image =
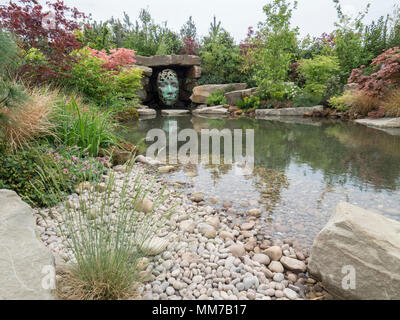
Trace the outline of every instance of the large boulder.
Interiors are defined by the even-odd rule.
[[[239,90],[243,90],[247,88],[247,84],[245,83],[235,83],[231,84],[214,84],[197,86],[193,89],[193,93],[191,97],[190,98],[193,102],[198,104],[202,104],[206,103],[208,96],[217,91],[220,90],[226,91],[227,90],[235,91]]]
[[[20,198],[14,191],[6,190],[0,190],[0,300],[48,300],[53,299],[50,285],[55,284],[55,279],[54,258],[52,254],[39,239],[37,232],[32,209],[25,203]]]
[[[342,202],[338,205],[334,214],[315,240],[311,252],[309,264],[309,272],[316,278],[322,281],[325,288],[332,294],[338,298],[345,299],[400,299],[400,222],[389,219],[377,213],[370,211]]]
[[[136,63],[139,65],[149,67],[161,67],[184,66],[189,67],[195,65],[200,65],[201,59],[199,56],[191,55],[157,55],[149,57],[141,56],[136,56]]]
[[[226,93],[225,92],[225,96],[227,100],[227,104],[231,105],[232,106],[236,106],[237,102],[241,101],[245,97],[249,97],[257,92],[258,88],[249,88],[251,89],[238,90]]]

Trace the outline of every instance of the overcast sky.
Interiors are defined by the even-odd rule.
[[[140,8],[147,8],[156,22],[167,21],[169,27],[176,31],[180,30],[181,26],[187,21],[188,17],[192,16],[196,24],[199,35],[204,35],[208,33],[208,29],[214,15],[222,22],[222,26],[234,36],[237,42],[245,38],[249,26],[256,26],[259,21],[263,20],[264,16],[262,8],[269,0],[142,0],[138,1],[134,0],[63,0],[66,4],[76,7],[87,14],[91,13],[95,20],[106,20],[112,16],[117,17],[122,17],[125,10],[133,21],[137,19]],[[298,8],[293,17],[292,24],[300,27],[301,36],[308,34],[316,36],[332,30],[337,16],[332,0],[299,0]],[[393,6],[400,0],[341,0],[343,8],[348,12],[356,13],[364,9],[368,2],[372,4],[367,21],[393,12]],[[0,2],[7,2],[4,0],[0,0]]]

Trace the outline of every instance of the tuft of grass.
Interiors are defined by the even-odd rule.
[[[97,156],[101,148],[105,148],[114,145],[118,145],[117,138],[114,133],[115,125],[112,120],[112,114],[110,111],[106,112],[101,112],[93,108],[86,108],[80,107],[74,96],[67,101],[64,97],[57,107],[57,111],[55,121],[58,124],[56,129],[57,135],[63,144],[70,146],[77,146],[86,150],[92,156]]]
[[[155,179],[149,184],[145,184],[142,173],[132,171],[134,159],[127,165],[127,169],[122,185],[116,178],[116,173],[110,173],[101,193],[97,191],[99,185],[95,185],[87,191],[86,196],[81,195],[79,201],[80,205],[78,209],[68,204],[64,219],[65,227],[60,229],[65,242],[72,250],[74,263],[67,276],[62,279],[58,287],[59,298],[66,299],[97,300],[109,300],[130,299],[135,297],[135,284],[143,279],[138,266],[139,260],[147,255],[146,248],[157,230],[161,227],[173,212],[173,208],[169,208],[162,219],[154,219],[153,214],[165,200],[164,189],[159,191],[150,212],[144,213],[137,210],[153,188],[156,181]]]
[[[368,116],[368,112],[369,113],[375,110],[379,107],[381,103],[380,99],[368,95],[361,91],[353,91],[352,94],[350,101],[351,101],[351,111],[355,113],[359,114],[363,116]]]
[[[51,120],[51,116],[53,111],[58,92],[50,90],[49,88],[37,88],[27,91],[27,99],[18,106],[11,108],[4,107],[0,111],[4,118],[1,130],[5,141],[10,150],[14,152],[21,149],[25,146],[30,147],[31,142],[39,138],[46,136],[54,135],[53,131],[54,125]]]
[[[398,88],[390,93],[382,105],[384,107],[385,111],[388,116],[399,117],[400,117],[400,88]]]

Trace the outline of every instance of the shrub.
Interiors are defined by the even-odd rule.
[[[147,182],[142,173],[133,170],[130,162],[122,185],[117,184],[115,175],[112,171],[108,176],[104,193],[95,192],[96,186],[89,190],[88,194],[80,197],[80,209],[74,209],[66,203],[67,210],[63,217],[66,228],[61,230],[62,235],[68,247],[72,250],[74,263],[71,268],[58,284],[59,299],[100,300],[132,299],[135,294],[135,282],[143,281],[147,273],[142,258],[151,253],[149,246],[156,231],[165,224],[172,212],[173,208],[168,208],[161,219],[154,219],[154,212],[165,202],[164,189],[158,189],[150,212],[143,213],[141,208],[144,200],[155,185],[155,180]]]
[[[400,88],[396,90],[392,91],[385,100],[382,105],[383,106],[385,110],[387,115],[395,117],[400,117]]]
[[[206,103],[211,106],[222,105],[227,104],[227,101],[224,95],[224,91],[222,90],[218,90],[209,95],[209,96],[207,99]]]
[[[118,144],[116,135],[113,133],[115,126],[112,121],[112,113],[108,111],[106,112],[100,112],[94,109],[84,110],[79,106],[74,98],[73,98],[68,102],[64,100],[60,102],[57,108],[57,112],[54,120],[57,125],[56,128],[56,133],[60,141],[67,146],[77,146],[87,151],[92,156],[97,156],[101,148],[104,148]]]
[[[400,47],[395,47],[386,51],[373,60],[370,66],[373,70],[373,74],[365,73],[366,68],[365,64],[358,69],[353,70],[349,79],[348,80],[349,83],[355,83],[359,84],[359,89],[364,91],[364,94],[374,97],[382,97],[385,92],[389,89],[394,88],[400,85]]]
[[[19,52],[17,45],[12,37],[8,34],[4,32],[0,28],[0,50],[1,54],[0,65],[0,109],[4,106],[11,107],[17,105],[22,102],[25,97],[21,88],[15,83],[15,79],[17,74],[17,69],[19,68],[21,61],[18,54]]]
[[[32,205],[41,207],[54,205],[58,202],[66,195],[72,192],[76,184],[87,180],[94,180],[99,177],[103,167],[101,163],[92,158],[85,157],[78,148],[60,148],[54,149],[47,145],[36,145],[29,148],[23,148],[13,153],[8,153],[5,148],[0,146],[0,183],[2,187],[14,190],[25,201]]]
[[[343,112],[347,111],[351,108],[352,104],[353,95],[352,91],[348,90],[343,95],[339,96],[332,97],[332,98],[328,100],[328,104],[333,108],[341,112]]]
[[[99,58],[104,61],[103,67],[108,70],[112,70],[119,71],[121,68],[134,65],[136,63],[135,56],[136,51],[128,49],[123,48],[111,49],[108,54],[105,50],[100,51],[89,48],[89,51],[95,56]]]
[[[306,92],[313,95],[317,97],[322,97],[327,89],[327,83],[330,78],[336,74],[339,70],[339,63],[337,57],[321,56],[321,55],[315,57],[312,59],[301,60],[299,65],[298,70],[304,77],[306,79],[305,88]]]
[[[253,95],[249,96],[251,97],[244,97],[242,101],[237,102],[237,106],[242,109],[245,110],[254,109],[258,109],[261,105],[261,101],[260,97]]]
[[[285,86],[282,84],[288,80],[289,69],[294,57],[294,50],[297,40],[298,29],[291,29],[290,22],[293,10],[297,8],[297,1],[292,2],[285,0],[274,0],[263,7],[267,19],[260,26],[259,34],[260,34],[262,45],[260,48],[255,50],[255,56],[257,63],[255,78],[258,87],[266,94],[270,93],[272,99],[283,99],[282,88]]]
[[[41,137],[52,135],[52,130],[54,126],[50,119],[56,100],[57,92],[46,88],[42,89],[33,89],[27,94],[28,98],[20,106],[12,108],[4,108],[0,113],[6,117],[7,121],[4,121],[1,130],[6,144],[9,150],[14,151],[23,147],[24,146],[29,146],[32,141]]]
[[[318,105],[322,101],[322,97],[319,97],[312,94],[308,92],[304,92],[300,94],[293,98],[293,106],[296,107],[310,107]]]
[[[88,100],[100,105],[104,105],[110,102],[114,96],[115,86],[113,79],[114,72],[103,68],[105,61],[93,55],[87,47],[74,52],[72,54],[78,61],[73,64],[72,69],[68,77],[64,78],[61,84],[62,84],[69,88],[76,90],[84,94]]]
[[[233,37],[229,33],[224,30],[219,30],[215,36],[204,39],[204,44],[200,52],[202,63],[203,76],[200,82],[203,84],[208,83],[229,83],[238,82],[243,80],[243,76],[240,71],[240,64],[242,63],[242,59],[240,55],[240,50],[238,46],[235,46]]]
[[[78,20],[86,16],[75,8],[68,7],[62,1],[46,2],[50,8],[51,17],[48,11],[35,0],[18,0],[19,4],[12,1],[4,5],[0,5],[0,28],[9,31],[17,36],[23,49],[28,51],[32,48],[36,48],[46,57],[47,63],[41,64],[25,64],[21,69],[27,78],[32,81],[38,82],[49,81],[57,79],[64,78],[66,72],[70,70],[74,57],[70,56],[70,52],[79,48],[81,44],[74,36],[73,31],[80,28]]]
[[[142,89],[142,70],[138,68],[130,68],[122,70],[118,75],[115,76],[115,88],[118,98],[127,99],[133,99],[137,97],[136,92]]]

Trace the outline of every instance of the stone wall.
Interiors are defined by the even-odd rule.
[[[156,82],[158,74],[165,69],[171,69],[178,73],[180,91],[180,95],[176,107],[184,107],[189,106],[191,102],[190,97],[193,91],[193,88],[197,86],[197,79],[201,77],[200,57],[192,55],[160,55],[150,57],[136,56],[137,63],[136,67],[141,69],[143,72],[143,90],[138,93],[139,97],[143,103],[156,107],[164,107],[158,96]]]

